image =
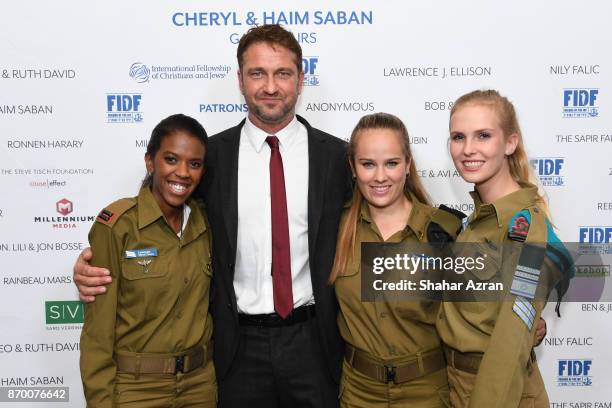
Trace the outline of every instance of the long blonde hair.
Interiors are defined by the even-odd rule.
[[[411,192],[420,202],[430,205],[430,199],[417,174],[415,161],[411,152],[408,132],[403,122],[396,116],[386,113],[375,113],[361,117],[353,131],[347,149],[348,159],[353,169],[355,169],[355,153],[360,133],[365,130],[376,129],[386,129],[396,131],[400,138],[402,146],[402,151],[406,160],[409,164],[409,170],[404,187],[404,191]],[[364,198],[359,188],[355,184],[351,205],[345,220],[339,232],[334,262],[329,280],[331,284],[340,276],[344,274],[350,255],[354,253],[357,227],[361,206]]]
[[[499,119],[500,126],[506,138],[513,134],[517,134],[518,138],[518,143],[513,153],[507,157],[511,177],[518,183],[530,183],[536,186],[541,187],[540,183],[528,160],[518,119],[514,106],[508,99],[495,90],[476,90],[462,96],[455,101],[450,113],[451,119],[455,112],[463,107],[471,105],[482,105],[491,107],[496,113]],[[550,213],[547,201],[541,191],[539,187],[536,197],[536,204],[550,219]]]

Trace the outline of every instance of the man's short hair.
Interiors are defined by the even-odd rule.
[[[243,62],[243,56],[247,49],[253,44],[262,42],[267,43],[273,46],[281,46],[286,48],[295,54],[296,60],[296,66],[299,74],[302,70],[302,50],[300,45],[292,33],[278,24],[264,24],[266,25],[257,26],[250,28],[240,39],[237,51],[237,57],[239,68],[242,72]]]

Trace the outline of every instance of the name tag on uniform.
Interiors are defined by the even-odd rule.
[[[158,253],[157,248],[145,248],[147,249],[142,249],[126,250],[125,253],[125,258],[128,259],[138,258],[151,257],[157,257]]]

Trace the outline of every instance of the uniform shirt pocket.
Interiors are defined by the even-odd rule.
[[[497,277],[497,279],[501,279],[501,273],[500,275],[502,259],[501,248],[496,248],[487,243],[474,243],[468,245],[473,246],[473,254],[471,255],[474,259],[481,258],[484,265],[483,269],[476,267],[471,269],[471,273],[480,281],[489,281]]]
[[[122,263],[122,279],[120,283],[119,305],[121,310],[117,312],[122,314],[125,321],[136,321],[141,319],[150,320],[158,318],[162,315],[164,310],[174,303],[177,293],[176,285],[169,284],[169,265],[168,261],[156,257],[146,258],[124,259]],[[151,262],[138,262],[151,259]]]
[[[122,275],[125,280],[133,281],[143,279],[158,278],[166,276],[168,273],[168,263],[156,257],[150,257],[148,258],[143,258],[127,259],[122,261]]]

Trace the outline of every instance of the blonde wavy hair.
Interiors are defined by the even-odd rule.
[[[518,142],[515,150],[511,155],[507,156],[511,177],[518,183],[528,183],[538,186],[538,192],[536,198],[536,204],[546,215],[550,220],[550,212],[547,200],[541,186],[541,184],[535,174],[527,156],[517,115],[513,104],[505,97],[495,90],[476,90],[462,96],[455,101],[450,113],[450,118],[456,112],[463,107],[471,105],[481,105],[491,107],[496,113],[499,119],[500,126],[506,138],[513,134],[517,134],[518,138]]]

